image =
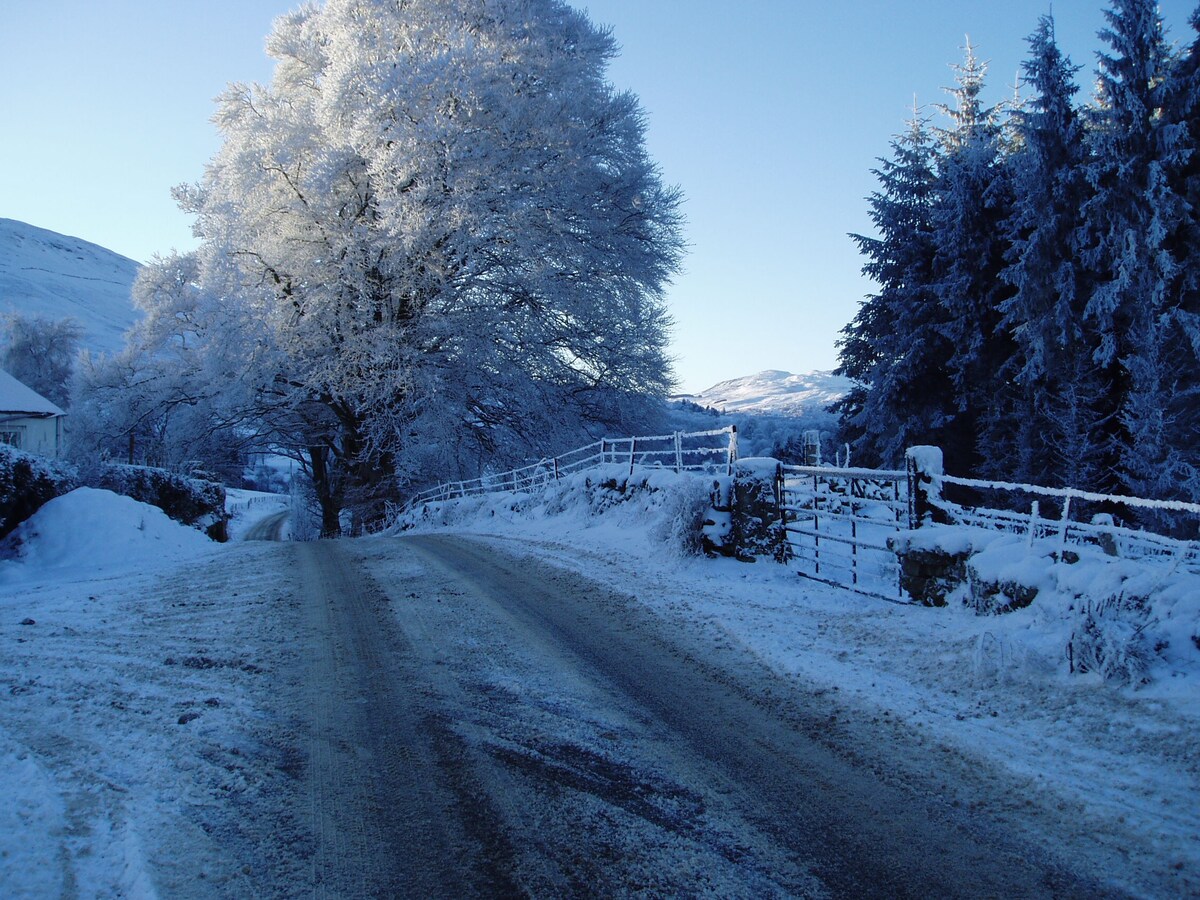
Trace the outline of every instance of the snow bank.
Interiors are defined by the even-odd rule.
[[[217,545],[195,529],[175,522],[157,508],[105,490],[80,488],[48,502],[0,544],[0,554],[6,558],[0,565],[0,579],[10,581],[69,570],[82,576],[157,568],[164,563],[173,563],[211,551]]]
[[[638,470],[631,476],[628,465],[610,465],[567,476],[536,492],[498,493],[428,504],[402,515],[392,532],[421,528],[474,530],[480,525],[494,526],[501,523],[554,533],[586,531],[588,542],[613,547],[644,547],[649,540],[669,554],[681,556],[699,554],[701,528],[710,509],[710,495],[715,481],[712,476],[659,469]]]
[[[966,607],[982,615],[1002,614],[1013,621],[1013,632],[1026,631],[1030,645],[1059,649],[1059,661],[1072,674],[1094,673],[1130,685],[1185,683],[1190,691],[1200,679],[1200,576],[1184,567],[1184,554],[1127,559],[1108,554],[1099,546],[1063,543],[1056,537],[1035,539],[968,526],[935,526],[901,534],[893,542],[901,554],[939,551],[949,557],[966,557],[962,583],[949,595],[950,604]]]

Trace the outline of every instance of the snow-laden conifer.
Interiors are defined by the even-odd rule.
[[[1012,290],[999,276],[1007,247],[1002,224],[1009,214],[1011,194],[1002,139],[1000,109],[984,107],[981,98],[987,68],[967,42],[964,63],[956,68],[956,85],[949,90],[954,102],[943,107],[950,125],[938,131],[941,150],[933,217],[935,253],[935,294],[945,313],[944,335],[951,348],[946,364],[950,377],[948,384],[929,381],[928,389],[951,394],[954,404],[935,441],[943,447],[948,464],[957,471],[978,470],[985,461],[1006,455],[1001,449],[1010,445],[1012,397],[1007,385],[996,377],[1013,353],[1009,333],[1000,327],[1000,306]]]
[[[1075,102],[1077,67],[1064,57],[1055,40],[1053,19],[1046,16],[1029,39],[1030,54],[1023,66],[1024,82],[1033,92],[1012,115],[1017,148],[1010,162],[1014,206],[1006,226],[1009,245],[1003,277],[1015,293],[1002,303],[1001,327],[1013,336],[1013,354],[1000,375],[1015,387],[1010,453],[993,456],[993,470],[1008,470],[1010,478],[1028,483],[1085,485],[1097,483],[1098,471],[1096,439],[1100,430],[1102,389],[1090,357],[1096,342],[1083,313],[1093,280],[1076,255],[1082,210],[1092,194],[1086,176],[1089,159],[1085,121]]]
[[[1170,497],[1189,476],[1180,448],[1170,446],[1171,410],[1164,400],[1172,388],[1165,352],[1164,327],[1177,303],[1173,295],[1181,262],[1173,256],[1168,239],[1186,211],[1172,185],[1183,156],[1180,130],[1170,127],[1164,112],[1173,61],[1155,0],[1117,0],[1105,13],[1108,26],[1100,34],[1111,50],[1100,55],[1097,104],[1093,112],[1094,157],[1088,175],[1095,193],[1085,208],[1086,229],[1080,257],[1098,278],[1083,312],[1099,336],[1092,358],[1109,390],[1101,448],[1105,467],[1114,477],[1098,489],[1122,489],[1141,496]]]
[[[876,235],[852,235],[866,258],[862,271],[879,286],[878,291],[864,300],[853,321],[844,328],[839,343],[840,359],[838,373],[855,379],[859,384],[838,406],[845,435],[855,443],[855,458],[865,463],[898,464],[908,446],[930,442],[951,414],[950,397],[944,389],[949,377],[945,365],[951,351],[944,332],[945,315],[932,290],[934,275],[933,203],[936,177],[936,147],[926,117],[916,108],[907,130],[891,142],[892,158],[882,159],[875,173],[880,187],[869,196],[870,214]]]

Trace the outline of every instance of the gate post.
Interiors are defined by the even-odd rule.
[[[808,430],[803,433],[803,447],[804,465],[810,467],[818,466],[822,465],[820,439],[820,432],[816,430]]]
[[[908,525],[911,530],[930,523],[945,523],[947,518],[942,507],[943,452],[940,448],[932,446],[916,446],[906,450],[906,467],[908,483]]]

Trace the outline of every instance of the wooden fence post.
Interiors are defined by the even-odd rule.
[[[675,468],[676,473],[680,473],[683,467],[682,456],[682,446],[681,433],[677,430],[674,434],[674,447],[676,463]]]

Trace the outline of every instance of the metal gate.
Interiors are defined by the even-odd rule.
[[[895,555],[887,546],[887,539],[908,525],[908,475],[902,471],[795,466],[782,466],[781,505],[794,568],[805,577],[892,601],[907,602],[900,585],[900,567]]]

